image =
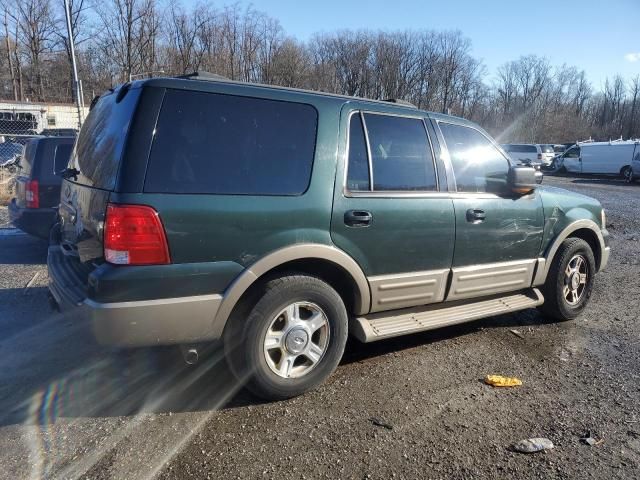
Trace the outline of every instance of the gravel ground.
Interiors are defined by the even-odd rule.
[[[613,180],[546,177],[545,182],[599,198],[607,210],[612,256],[608,269],[598,276],[589,308],[576,322],[552,323],[533,310],[368,345],[351,342],[340,367],[324,386],[302,397],[285,402],[262,403],[247,393],[232,379],[216,347],[199,367],[183,368],[172,350],[109,351],[94,344],[81,311],[69,316],[51,311],[46,294],[46,245],[8,228],[5,209],[0,212],[0,478],[474,478],[639,478],[640,462],[640,188]],[[528,437],[548,437],[556,448],[546,453],[523,455],[508,450],[511,443]],[[491,373],[518,376],[524,385],[513,389],[491,389],[481,379]],[[601,442],[592,447],[579,441],[587,433]]]

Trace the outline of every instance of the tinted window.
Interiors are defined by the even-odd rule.
[[[463,192],[501,192],[506,184],[509,165],[508,161],[492,143],[482,134],[478,130],[468,127],[440,122],[440,128],[443,134],[450,156],[457,184],[457,190]]]
[[[347,188],[352,191],[365,191],[370,190],[368,157],[365,137],[363,129],[361,118],[359,114],[353,114],[350,122],[349,143],[348,171],[347,178]]]
[[[541,145],[541,151],[544,153],[554,153],[554,149],[552,145]]]
[[[371,114],[365,114],[365,120],[372,159],[374,190],[437,190],[434,164],[425,128],[422,120],[409,118]]]
[[[33,167],[35,156],[38,148],[39,140],[30,140],[24,147],[24,152],[21,158],[20,163],[20,175],[29,176],[31,173]]]
[[[537,149],[535,145],[525,145],[511,144],[513,145],[509,145],[509,149],[508,150],[509,152],[528,153],[537,153]]]
[[[311,105],[200,92],[168,90],[166,94],[158,121],[145,182],[145,192],[172,192],[226,194],[286,195],[302,194],[308,187],[314,155],[317,124],[317,112]]]
[[[59,145],[55,148],[54,161],[53,172],[58,174],[65,169],[69,161],[69,160],[73,146],[72,144],[63,144]]]
[[[69,166],[80,171],[76,182],[104,189],[113,189],[132,116],[140,93],[140,89],[130,89],[118,103],[117,101],[118,93],[112,93],[102,96],[91,110],[85,121],[80,132],[75,149],[70,160]]]

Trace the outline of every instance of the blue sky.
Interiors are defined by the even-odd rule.
[[[640,73],[640,0],[432,0],[322,0],[313,2],[290,0],[255,0],[241,2],[277,18],[288,33],[300,39],[305,39],[315,32],[342,29],[402,30],[407,29],[459,29],[472,40],[474,56],[482,59],[491,75],[500,64],[526,54],[535,54],[548,57],[553,64],[566,63],[585,70],[594,87],[601,88],[605,78],[619,73],[628,79]],[[227,2],[216,2],[218,6]]]

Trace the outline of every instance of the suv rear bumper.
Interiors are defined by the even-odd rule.
[[[49,290],[61,309],[66,311],[79,307],[86,313],[91,321],[95,338],[100,344],[125,347],[184,344],[215,340],[221,337],[224,325],[216,325],[215,318],[224,297],[219,294],[199,295],[149,300],[114,302],[100,302],[87,298],[87,286],[91,268],[68,256],[58,244],[49,247],[47,262],[49,274]]]
[[[101,344],[120,346],[143,346],[192,343],[219,339],[222,332],[212,326],[223,297],[217,294],[188,297],[113,303],[99,303],[86,298],[83,303],[88,307],[95,337]]]

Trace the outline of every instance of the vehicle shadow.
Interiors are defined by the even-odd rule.
[[[1,343],[0,376],[0,426],[15,424],[46,425],[65,419],[93,417],[133,416],[146,413],[193,412],[233,409],[265,402],[243,389],[243,382],[237,380],[228,368],[221,345],[211,345],[196,366],[186,365],[179,350],[171,347],[118,350],[102,347],[94,342],[88,319],[53,312],[49,318]],[[518,327],[548,323],[535,309],[388,340],[366,344],[349,340],[341,365],[359,362],[378,356],[473,333],[484,328]]]

